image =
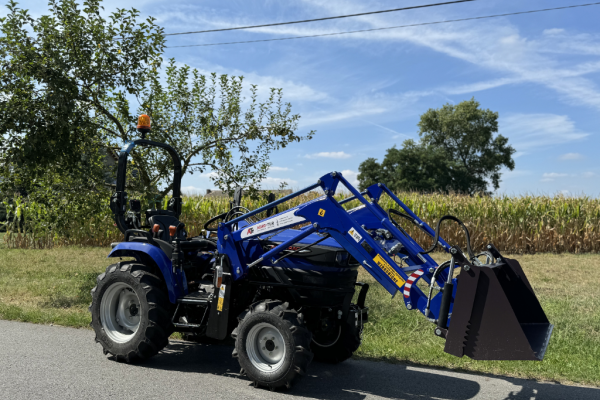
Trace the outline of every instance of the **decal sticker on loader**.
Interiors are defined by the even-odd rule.
[[[406,281],[394,270],[390,264],[389,264],[378,254],[373,259],[378,266],[393,280],[398,287],[401,287]]]
[[[362,236],[353,228],[351,228],[348,232],[353,239],[358,243],[359,243],[362,238]]]
[[[225,294],[226,285],[221,285],[219,292],[218,302],[217,307],[217,311],[221,312],[223,309],[224,300]]]
[[[278,228],[282,228],[290,225],[298,223],[305,222],[305,219],[302,217],[294,215],[297,210],[297,208],[291,210],[276,217],[266,220],[260,222],[250,227],[244,229],[241,234],[241,238],[245,238],[250,236],[254,236],[272,231]]]
[[[319,216],[324,217],[326,211],[323,209],[319,209],[318,214]]]

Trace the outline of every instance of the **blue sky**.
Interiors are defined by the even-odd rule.
[[[167,49],[165,55],[205,72],[244,75],[248,84],[257,84],[265,94],[270,87],[282,87],[285,98],[302,117],[299,131],[317,130],[313,140],[293,145],[272,155],[273,168],[263,186],[274,189],[283,180],[295,188],[304,187],[331,170],[342,171],[349,180],[355,181],[359,164],[370,156],[382,160],[386,149],[409,138],[418,139],[417,123],[421,114],[429,109],[475,97],[482,106],[500,113],[500,131],[516,149],[516,170],[504,172],[499,193],[516,194],[600,194],[599,144],[600,76],[600,5],[583,8],[501,18],[325,37],[260,43]],[[153,15],[167,33],[269,23],[322,17],[432,3],[428,0],[376,1],[301,0],[293,1],[177,1],[111,0],[104,3],[107,12],[119,7],[136,7],[144,15]],[[581,0],[544,0],[520,1],[481,0],[470,3],[320,22],[249,30],[168,37],[168,46],[264,39],[383,27],[586,3]],[[186,190],[203,192],[213,186],[207,176],[184,176]],[[46,1],[20,3],[35,15],[46,13]]]

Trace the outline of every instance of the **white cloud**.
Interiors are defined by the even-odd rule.
[[[543,32],[544,35],[555,35],[560,34],[565,32],[565,30],[563,29],[558,28],[555,28],[551,29],[545,29]]]
[[[528,170],[516,170],[518,169],[512,170],[512,171],[505,168],[501,171],[502,175],[502,180],[504,180],[522,177],[524,176],[528,176],[532,174],[532,171]]]
[[[565,173],[556,173],[552,172],[554,173],[544,173],[542,176],[542,182],[551,182],[558,178],[568,177],[567,176],[569,175]]]
[[[351,170],[342,170],[341,173],[343,177],[347,179],[349,183],[356,187],[358,186],[358,181],[357,177],[358,173]]]
[[[380,93],[365,95],[354,97],[346,101],[338,101],[335,106],[324,110],[304,114],[300,122],[300,126],[305,127],[320,124],[339,123],[340,121],[358,119],[362,121],[397,134],[398,132],[366,120],[363,118],[379,115],[393,111],[397,113],[410,107],[417,103],[422,98],[435,94],[435,91],[411,91],[398,94],[392,94]]]
[[[589,171],[587,172],[585,172],[581,175],[585,178],[594,178],[598,176],[599,175],[593,172]]]
[[[577,141],[578,141],[590,135],[575,128],[575,124],[568,116],[551,114],[516,114],[500,119],[500,133],[510,138],[509,142],[519,151],[527,150],[532,151],[537,148]]]
[[[383,130],[394,134],[395,135],[391,137],[394,139],[403,138],[410,138],[410,135],[404,134],[396,131],[392,129],[373,122],[365,120],[362,121],[365,122],[369,124],[379,128]]]
[[[311,158],[309,159],[320,158],[343,159],[344,159],[352,157],[351,156],[351,155],[344,152],[345,151],[341,151],[339,152],[322,152],[311,154],[309,154],[305,155],[305,158]]]
[[[215,178],[219,176],[219,173],[215,171],[211,171],[213,172],[203,173],[202,172],[201,176],[211,178]]]
[[[484,24],[476,22],[384,30],[344,35],[325,36],[315,40],[335,41],[349,45],[367,42],[386,42],[398,45],[406,43],[427,48],[486,70],[505,75],[492,81],[473,84],[469,87],[445,88],[449,92],[468,90],[482,90],[507,84],[529,82],[547,87],[562,95],[566,101],[600,109],[600,91],[593,80],[584,79],[582,75],[600,72],[600,64],[583,62],[576,58],[565,61],[564,57],[555,57],[561,53],[591,55],[600,55],[598,35],[582,34],[570,35],[560,29],[550,29],[538,36],[531,34],[523,36],[518,27],[504,19],[491,20]],[[437,13],[429,9],[427,14],[417,12],[404,14],[364,16],[336,22],[326,29],[322,26],[298,25],[258,28],[259,32],[280,36],[297,36],[339,32],[343,30],[355,30],[414,23],[421,16],[427,15],[429,19],[453,17],[452,12]],[[352,11],[367,10],[367,3],[332,0],[326,2],[310,0],[303,0],[305,4],[319,14],[335,14],[347,9]]]
[[[283,182],[287,183],[287,188],[290,188],[295,186],[299,183],[297,181],[292,179],[286,178],[278,178],[268,177],[261,181],[261,187],[264,189],[278,189]]]
[[[581,160],[585,158],[586,157],[581,154],[577,153],[567,153],[562,155],[558,158],[561,160]]]
[[[283,79],[276,76],[263,75],[253,72],[244,71],[237,69],[228,68],[218,65],[208,65],[203,68],[198,68],[199,72],[207,77],[213,72],[220,74],[226,74],[232,76],[243,76],[246,89],[249,89],[250,84],[258,85],[260,99],[263,100],[269,95],[269,89],[274,88],[282,88],[286,101],[299,100],[305,100],[310,99],[311,102],[319,102],[329,100],[329,95],[326,93],[313,88],[303,83],[297,82],[287,79]],[[248,93],[243,94],[248,98]]]
[[[269,171],[291,171],[291,169],[284,167],[270,166],[269,169]]]
[[[200,188],[193,186],[184,186],[182,187],[181,188],[181,192],[186,195],[194,195],[201,194],[204,190]]]

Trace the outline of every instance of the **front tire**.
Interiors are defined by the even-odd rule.
[[[143,264],[131,263],[118,263],[108,267],[105,273],[98,276],[97,281],[97,286],[92,289],[92,303],[89,309],[92,315],[92,326],[96,334],[96,341],[102,345],[104,353],[113,355],[118,361],[133,362],[144,360],[156,354],[168,344],[168,338],[172,332],[172,326],[169,315],[170,303],[163,290],[163,282],[153,274],[151,269]]]
[[[308,364],[312,361],[313,355],[310,349],[311,333],[305,328],[302,315],[289,308],[289,304],[276,300],[266,300],[254,304],[245,312],[238,317],[239,323],[232,333],[235,343],[235,348],[233,356],[238,358],[242,371],[255,385],[276,389],[283,387],[291,388],[293,382],[297,377],[305,374]]]

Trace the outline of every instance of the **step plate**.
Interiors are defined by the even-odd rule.
[[[177,300],[178,303],[189,304],[209,304],[210,302],[211,293],[207,293],[205,290],[201,290],[189,294],[182,298]]]

